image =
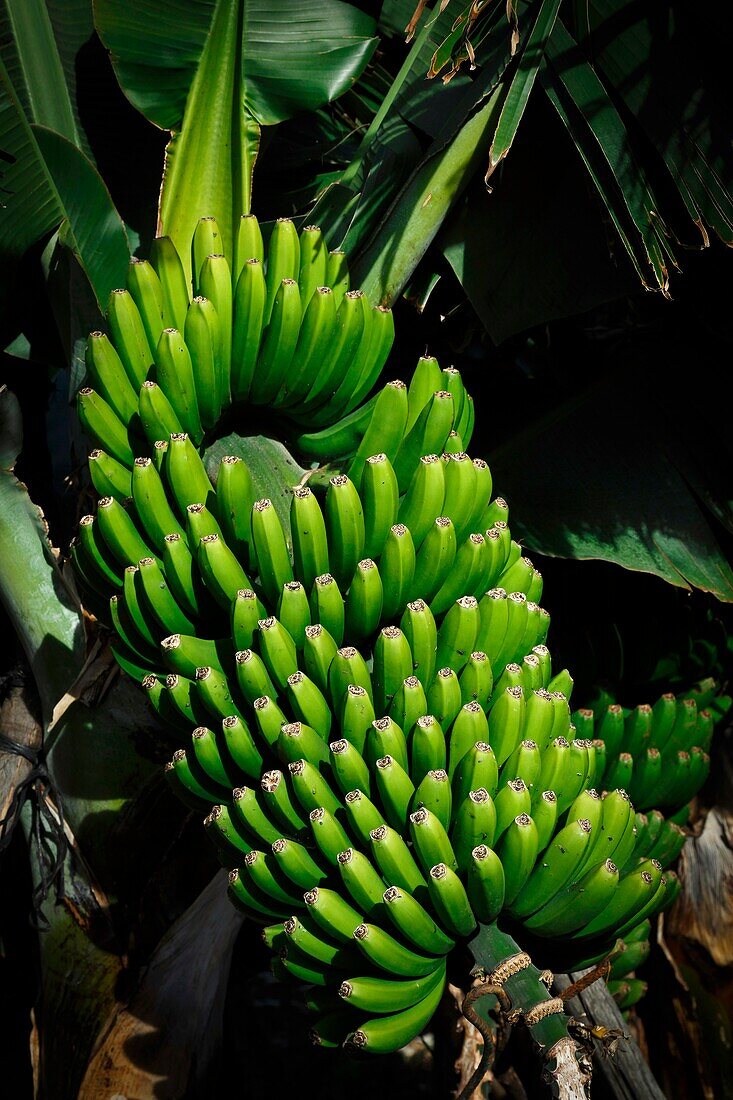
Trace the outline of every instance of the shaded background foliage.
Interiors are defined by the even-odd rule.
[[[317,219],[348,249],[365,281],[385,286],[381,256],[400,274],[392,289],[398,337],[387,372],[402,377],[425,350],[461,368],[477,406],[476,450],[492,465],[496,490],[510,501],[512,523],[544,574],[555,657],[574,671],[578,704],[605,690],[631,706],[709,675],[728,681],[733,579],[730,430],[732,321],[730,311],[731,169],[725,56],[730,14],[707,11],[704,36],[693,13],[679,3],[564,3],[559,16],[605,83],[602,102],[593,83],[572,93],[564,79],[579,55],[561,36],[549,61],[522,53],[531,26],[552,4],[519,5],[520,49],[512,60],[504,7],[490,5],[472,33],[478,69],[464,65],[448,85],[425,81],[426,70],[461,9],[451,5],[415,38],[410,68],[403,33],[413,4],[398,0],[363,12],[378,19],[379,43],[363,74],[335,102],[263,129],[251,208],[263,221],[286,214]],[[0,9],[2,74],[0,129],[6,207],[0,218],[2,375],[20,408],[23,444],[14,470],[46,517],[52,545],[64,551],[91,498],[81,470],[85,447],[69,399],[80,383],[84,334],[96,324],[106,290],[124,280],[123,223],[132,254],[146,255],[156,230],[157,202],[168,136],[135,110],[121,90],[87,4],[7,0]],[[34,1005],[43,1096],[76,1096],[101,1022],[120,1002],[135,1001],[142,973],[162,937],[204,889],[217,868],[199,828],[165,790],[159,771],[171,748],[124,679],[109,685],[104,664],[52,734],[51,765],[77,845],[77,896],[40,938],[28,925],[31,890],[39,875],[19,829],[0,867],[8,902],[0,908],[2,1057],[19,1082],[17,1096],[30,1095],[29,1012]],[[207,1071],[206,1088],[235,1083],[239,1066],[257,1061],[249,1092],[265,1096],[277,1064],[280,1084],[308,1096],[370,1091],[387,1071],[394,1087],[446,1095],[453,1053],[442,1039],[433,1061],[419,1048],[407,1063],[356,1066],[305,1046],[303,1011],[270,981],[255,930],[245,929],[237,941],[223,1016],[228,1059]],[[501,116],[512,148],[485,185],[491,140],[460,162],[467,183],[438,224],[411,222],[421,170],[449,162],[463,128],[496,91],[485,134],[494,133],[505,94],[523,83],[534,88],[522,112]],[[47,10],[70,95],[67,113],[7,90],[24,88],[16,48],[21,15]],[[686,1061],[694,1041],[676,1034],[677,1056],[668,1050],[670,966],[659,950],[651,963],[659,987],[639,1008],[655,1070]],[[15,616],[2,609],[0,621],[11,646],[0,683],[6,704],[28,679]],[[16,194],[25,155],[34,181],[52,170],[51,195],[20,220],[6,196]],[[90,194],[107,213],[108,247],[98,256],[72,205]],[[92,1010],[65,1013],[71,1002],[61,957],[89,967]],[[635,230],[631,199],[644,208],[633,166],[657,197],[670,237],[656,224]],[[610,162],[588,128],[597,117],[607,118],[609,146],[620,118],[631,155]],[[729,973],[708,1003],[699,978],[699,1015],[712,1019],[730,1000]],[[154,1036],[129,1044],[126,1055],[136,1066],[157,1066]],[[652,32],[633,39],[639,53],[620,58],[613,44],[641,24]],[[719,744],[717,801],[727,800],[725,736]],[[38,552],[37,520],[32,511],[27,546]],[[642,290],[639,270],[669,295]],[[716,1084],[703,1073],[693,1097]],[[97,7],[100,26],[115,4]],[[669,288],[660,258],[668,251]],[[88,649],[97,635],[87,622]]]

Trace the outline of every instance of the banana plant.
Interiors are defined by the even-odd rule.
[[[152,262],[131,265],[129,288],[111,296],[108,337],[93,333],[77,408],[95,447],[89,458],[98,511],[82,519],[72,556],[87,602],[113,630],[112,652],[180,742],[165,773],[183,803],[205,816],[204,827],[229,875],[229,897],[262,931],[279,975],[312,986],[315,1043],[377,1053],[397,1051],[430,1023],[450,975],[483,979],[464,1007],[474,1022],[498,1009],[521,1015],[561,1095],[579,1095],[585,1078],[560,997],[552,997],[529,950],[553,969],[596,965],[623,939],[628,967],[611,971],[621,1003],[629,1007],[645,988],[627,973],[644,957],[645,921],[672,903],[681,888],[671,868],[684,843],[688,804],[707,778],[714,716],[694,699],[663,695],[655,706],[570,711],[571,675],[552,667],[541,574],[510,535],[507,502],[494,496],[490,467],[466,454],[476,424],[473,403],[458,371],[422,356],[409,383],[390,381],[362,406],[388,355],[393,335],[389,311],[350,289],[345,255],[328,251],[320,230],[279,219],[265,247],[256,217],[244,214],[232,258],[208,250],[221,240],[216,218],[201,217],[192,239],[193,285],[190,293],[181,258],[168,238],[159,238]],[[258,471],[238,455],[206,450],[231,407],[275,410],[297,457],[281,464],[280,508],[258,494]],[[356,352],[342,362],[342,334],[352,332],[344,307],[353,300],[363,312]],[[313,459],[331,466],[325,486]],[[470,974],[460,968],[465,950],[474,958]],[[302,420],[326,426],[302,434]]]
[[[247,31],[254,7],[210,4],[193,27],[188,4],[175,8],[175,32],[188,25],[195,45],[182,66],[160,49],[161,28],[140,6],[98,5],[98,26],[130,98],[173,132],[161,207],[162,229],[149,262],[136,259],[107,300],[107,335],[90,334],[79,416],[93,442],[89,475],[99,499],[96,515],[83,517],[72,555],[86,607],[111,628],[116,661],[143,689],[164,724],[150,735],[177,746],[165,774],[184,803],[206,816],[206,831],[229,874],[234,904],[263,925],[279,971],[311,983],[317,1042],[377,1051],[393,1049],[425,1026],[466,946],[484,980],[478,1015],[519,1007],[548,1067],[565,1088],[580,1087],[581,1072],[559,998],[550,997],[522,945],[550,954],[556,966],[604,955],[614,931],[627,937],[677,892],[671,864],[682,837],[674,817],[706,776],[710,724],[676,703],[619,725],[617,713],[574,717],[598,737],[575,737],[568,704],[573,680],[550,666],[541,576],[508,532],[505,502],[493,497],[489,466],[466,455],[474,427],[474,406],[459,373],[425,356],[409,382],[378,386],[394,335],[387,300],[395,299],[469,183],[493,133],[493,152],[510,146],[509,106],[525,103],[532,84],[514,85],[511,38],[496,40],[494,63],[476,81],[456,81],[452,111],[436,125],[379,237],[349,266],[340,244],[385,202],[368,166],[402,91],[414,82],[430,39],[423,37],[366,132],[350,176],[319,208],[344,228],[343,238],[281,219],[263,233],[249,210],[249,185],[260,126],[333,97],[355,79],[373,49],[372,24],[342,3],[324,9],[326,58],[294,45],[304,65],[295,94],[290,73],[268,102]],[[90,724],[76,709],[48,757],[65,790],[75,832],[99,806],[118,814],[146,785],[125,748],[117,782],[102,800],[74,789]],[[671,818],[642,829],[627,797],[594,793],[635,778],[648,809],[657,799]],[[227,434],[241,409],[279,436],[277,442]],[[557,10],[543,5],[530,38],[533,51],[546,42]],[[214,116],[242,138],[235,152],[208,138]],[[279,45],[283,19],[268,28],[269,44]],[[102,859],[107,837],[85,842]]]

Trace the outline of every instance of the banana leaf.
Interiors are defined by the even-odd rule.
[[[12,473],[22,445],[22,434],[20,410],[15,396],[3,387],[0,394],[0,542],[6,549],[0,574],[0,598],[24,649],[35,678],[46,722],[50,720],[55,705],[74,680],[81,666],[84,644],[80,607],[65,582],[54,553],[48,541],[43,516],[31,500],[24,485]]]
[[[644,287],[669,294],[670,270],[682,268],[680,248],[705,248],[710,242],[710,229],[729,245],[733,239],[733,159],[729,142],[718,140],[726,125],[726,97],[720,82],[709,76],[716,66],[703,66],[695,50],[695,29],[684,5],[666,0],[643,6],[632,0],[600,0],[590,5],[562,4],[558,20],[551,26],[554,6],[545,0],[519,5],[520,51],[505,79],[512,82],[492,150],[486,148],[489,175],[508,150],[523,122],[530,91],[551,103],[570,137],[587,178],[598,193],[602,210]],[[466,32],[466,14],[458,6],[445,8],[457,16],[456,28],[439,44],[428,75],[433,75],[451,60],[455,70],[475,55],[477,65],[485,65],[498,36],[509,37],[508,25],[499,20],[490,27],[485,11]],[[453,265],[470,299],[482,297],[472,272]],[[544,203],[547,168],[536,173],[532,205]],[[716,33],[710,32],[707,40],[726,41],[728,13],[716,15]],[[497,206],[506,197],[501,176],[495,179]],[[576,230],[573,207],[569,203],[566,220],[570,233]],[[522,326],[509,313],[505,327],[514,332]],[[569,288],[563,312],[571,313],[575,299]],[[458,48],[467,36],[471,48]]]
[[[51,129],[81,149],[92,159],[91,151],[79,117],[76,68],[79,51],[94,33],[91,0],[4,0],[0,13],[0,54],[9,78],[28,120]]]
[[[79,49],[92,32],[89,5],[46,3],[41,0],[8,0],[0,14],[0,175],[4,198],[0,212],[0,248],[6,261],[0,281],[0,290],[11,287],[17,261],[34,244],[62,226],[67,242],[79,259],[101,307],[111,290],[123,283],[130,251],[124,228],[105,185],[89,156],[78,120],[74,72]]]
[[[194,7],[185,0],[152,7],[142,0],[120,3],[113,0],[99,0],[94,9],[98,33],[111,53],[118,80],[127,97],[147,118],[174,135],[168,147],[160,207],[160,224],[186,256],[197,219],[208,214],[218,218],[226,253],[231,254],[234,220],[250,209],[252,173],[259,146],[260,127],[274,125],[302,111],[315,109],[346,91],[366,65],[376,45],[373,18],[340,0],[324,0],[315,7],[302,0],[206,0]]]
[[[512,502],[513,526],[527,547],[548,555],[615,562],[627,569],[650,573],[679,588],[697,588],[727,602],[733,602],[733,573],[712,514],[691,488],[687,473],[687,439],[680,439],[677,424],[695,420],[697,400],[688,392],[670,393],[663,386],[674,349],[651,344],[634,355],[626,354],[624,366],[557,404],[489,454],[496,490]],[[730,449],[724,433],[716,431],[706,422],[710,463],[717,463]]]

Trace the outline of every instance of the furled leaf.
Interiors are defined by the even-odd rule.
[[[314,110],[347,90],[368,62],[376,44],[373,18],[340,0],[322,0],[316,6],[301,0],[202,0],[194,6],[187,0],[171,0],[163,5],[151,5],[144,0],[96,0],[95,13],[99,33],[110,52],[121,87],[133,104],[155,124],[174,133],[168,152],[160,209],[161,224],[186,256],[197,219],[206,215],[217,216],[227,251],[231,248],[233,220],[249,209],[252,171],[259,143],[259,126],[278,123],[303,110]]]

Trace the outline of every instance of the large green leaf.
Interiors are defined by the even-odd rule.
[[[4,66],[0,60],[0,147],[6,161],[2,173],[3,203],[0,213],[0,248],[6,260],[17,260],[34,243],[63,224],[66,241],[77,255],[101,306],[105,304],[110,291],[124,282],[129,253],[124,227],[102,179],[84,153],[66,138],[46,127],[31,123]],[[11,270],[7,267],[3,276],[8,279]]]
[[[650,348],[647,355],[548,413],[490,454],[496,489],[512,503],[512,528],[530,548],[549,555],[614,562],[628,569],[651,573],[676,586],[698,588],[728,602],[733,601],[733,572],[704,509],[688,484],[684,441],[678,428],[695,415],[695,402],[684,392],[669,391],[665,381],[666,369],[658,367],[660,352]]]
[[[0,392],[0,543],[5,549],[0,570],[0,598],[22,644],[34,675],[43,707],[44,718],[49,721],[55,704],[70,686],[79,671],[84,644],[80,609],[66,585],[48,540],[42,515],[30,499],[24,485],[13,475],[13,468],[21,447],[21,417],[16,398],[4,387]]]
[[[529,0],[518,5],[520,42],[527,41],[517,65],[505,75],[511,85],[492,151],[486,149],[490,173],[508,150],[520,124],[535,77],[566,128],[584,168],[643,287],[668,293],[670,268],[681,266],[674,246],[682,238],[687,246],[704,247],[708,242],[708,225],[727,243],[733,243],[733,159],[730,142],[719,136],[726,132],[728,109],[719,67],[697,46],[695,21],[684,3],[662,0],[650,5],[633,0],[594,0],[589,4],[563,4],[561,16],[547,35],[558,6],[548,0]],[[428,74],[432,76],[451,62],[450,76],[473,57],[482,66],[498,35],[506,37],[509,29],[500,20],[490,25],[491,4],[462,10],[458,3],[450,9],[457,16],[455,27],[438,48]],[[728,9],[716,11],[718,41],[724,42],[731,36]],[[538,171],[533,202],[543,203],[546,172]],[[569,207],[567,222],[572,228],[574,211]]]
[[[376,45],[373,18],[340,0],[322,0],[316,6],[301,0],[172,0],[153,5],[143,0],[96,0],[95,15],[100,36],[110,52],[121,87],[133,104],[155,124],[175,134],[169,147],[160,208],[161,224],[186,256],[197,218],[213,214],[219,221],[226,249],[231,249],[233,221],[250,206],[251,177],[262,125],[273,125],[305,110],[314,110],[347,90],[366,65]]]
[[[0,4],[0,54],[11,82],[29,120],[54,130],[85,151],[90,153],[79,119],[76,91],[76,67],[80,48],[93,34],[91,0],[3,0]]]

